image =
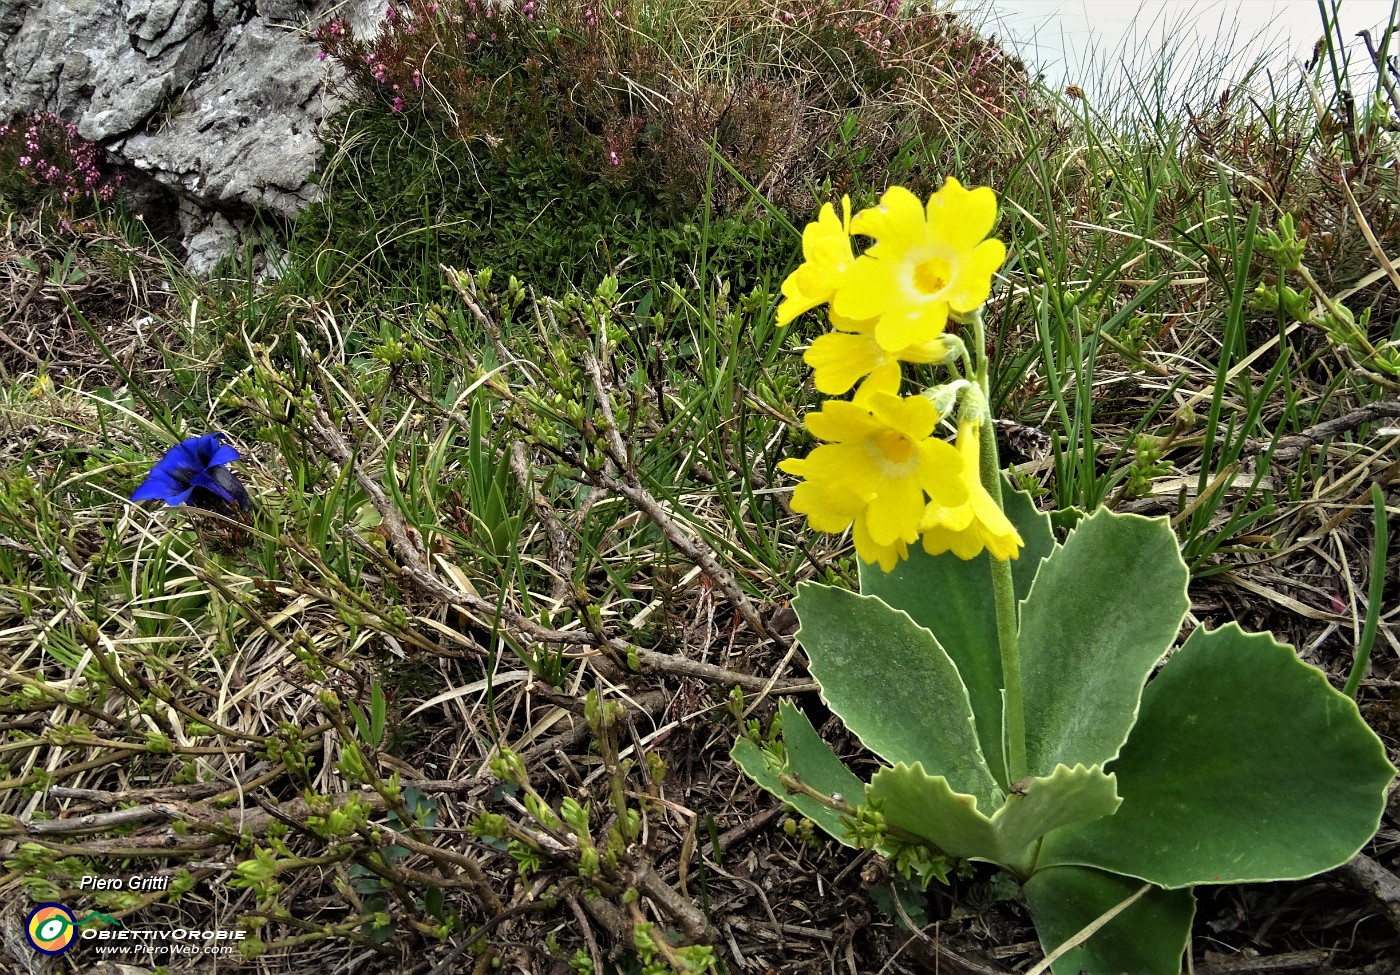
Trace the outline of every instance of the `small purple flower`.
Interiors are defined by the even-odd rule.
[[[251,510],[251,499],[239,481],[224,465],[240,459],[241,455],[234,447],[221,443],[224,434],[212,433],[199,437],[189,438],[171,448],[152,469],[144,481],[130,496],[131,501],[161,500],[171,507],[186,504],[227,514]]]

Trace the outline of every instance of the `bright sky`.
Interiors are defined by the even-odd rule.
[[[1283,68],[1290,61],[1307,60],[1323,30],[1316,0],[954,0],[955,8],[990,9],[993,25],[984,29],[1015,41],[1029,65],[1045,72],[1049,82],[1056,84],[1078,83],[1093,95],[1094,78],[1084,71],[1090,52],[1097,48],[1100,65],[1107,57],[1115,67],[1125,57],[1130,66],[1141,69],[1141,60],[1161,51],[1164,39],[1191,39],[1177,54],[1178,74],[1187,68],[1197,50],[1232,50],[1242,55],[1269,53],[1276,67]],[[1343,0],[1340,6],[1341,31],[1352,51],[1353,73],[1365,66],[1368,76],[1374,73],[1357,32],[1369,28],[1377,44],[1393,12],[1393,0]],[[1232,79],[1221,76],[1217,86],[1223,88]]]

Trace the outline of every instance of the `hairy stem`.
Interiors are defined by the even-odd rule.
[[[1004,692],[1004,721],[1009,782],[1019,781],[1027,772],[1026,739],[1014,586],[1009,561],[995,559],[989,555]],[[970,316],[974,337],[973,350],[977,356],[976,379],[987,407],[980,434],[980,480],[998,507],[1004,506],[995,427],[991,417],[988,362],[982,316],[979,310]]]

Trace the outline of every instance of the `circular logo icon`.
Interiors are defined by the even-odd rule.
[[[77,935],[77,923],[75,917],[64,905],[57,903],[44,903],[35,908],[28,917],[26,925],[26,937],[35,951],[47,955],[60,955],[72,945]]]

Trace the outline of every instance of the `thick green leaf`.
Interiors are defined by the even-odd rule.
[[[783,771],[796,774],[803,782],[828,795],[839,793],[855,804],[863,802],[866,784],[852,773],[819,736],[804,713],[788,701],[781,701],[780,705],[786,761]],[[840,842],[854,846],[844,835],[846,830],[839,812],[807,795],[788,792],[779,779],[779,771],[769,766],[762,749],[747,738],[741,738],[734,745],[730,755],[753,780],[778,798],[793,805],[800,812]]]
[[[1012,794],[990,818],[977,809],[974,797],[954,793],[943,776],[930,776],[918,763],[882,769],[872,779],[868,797],[881,802],[886,823],[920,836],[950,856],[990,861],[1023,873],[1028,872],[1035,852],[1031,844],[1049,831],[1068,825],[1111,815],[1120,805],[1113,777],[1099,769],[1058,767],[1052,776],[1032,780],[1020,793]]]
[[[907,613],[892,608],[878,598],[806,582],[800,586],[793,605],[802,624],[796,636],[809,655],[812,671],[829,706],[866,746],[889,763],[921,761],[946,776],[955,790],[975,796],[987,806],[998,805],[1003,794],[983,759],[966,689],[955,666],[931,633],[914,622]]]
[[[1154,665],[1171,648],[1189,605],[1186,590],[1189,574],[1167,522],[1100,510],[1084,519],[1043,565],[1020,612],[1020,641],[1029,773],[1045,774],[1060,764],[1102,765],[1116,756],[1134,722],[1143,687]]]
[[[989,556],[984,553],[966,562],[949,553],[932,558],[915,545],[908,558],[887,575],[876,565],[860,565],[861,593],[879,597],[891,606],[908,612],[915,622],[931,631],[956,665],[970,696],[982,751],[1003,789],[1009,788],[1002,748],[1002,677],[991,585]],[[1015,592],[1018,600],[1026,596],[1042,559],[1048,557],[1055,545],[1049,518],[1038,511],[1028,493],[1013,491],[1008,483],[1003,483],[1004,508],[1026,545],[1012,565]]]
[[[1108,767],[1117,774],[1124,804],[1115,816],[1057,832],[1046,838],[1040,862],[1090,865],[1144,879],[1164,887],[1304,878],[1346,862],[1374,835],[1384,808],[1386,788],[1395,773],[1378,738],[1362,720],[1354,703],[1329,685],[1325,675],[1267,634],[1246,634],[1234,623],[1214,631],[1196,630],[1147,688],[1139,718],[1119,758]]]
[[[1179,975],[1195,909],[1194,897],[1189,889],[1167,891],[1155,887],[1101,928],[1082,946],[1069,951],[1051,966],[1055,975],[1118,975]],[[1042,946],[1047,955],[1142,888],[1142,881],[1087,868],[1062,866],[1039,870],[1022,887]]]

